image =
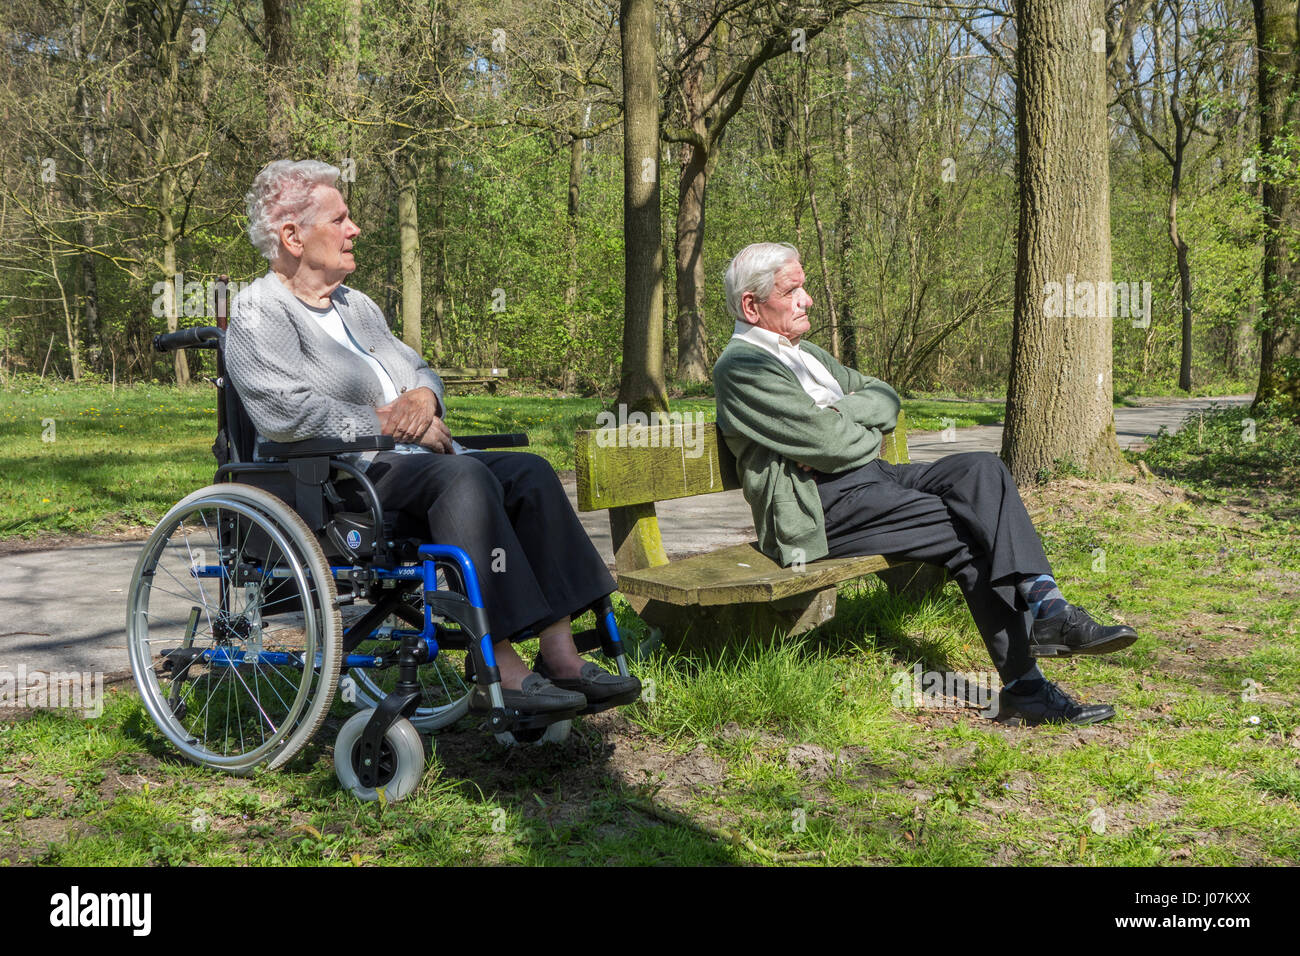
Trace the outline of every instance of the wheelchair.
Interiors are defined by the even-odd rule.
[[[153,531],[135,565],[128,596],[127,631],[131,668],[146,711],[166,739],[192,762],[237,774],[282,767],[298,754],[323,724],[337,695],[359,709],[341,727],[334,746],[334,767],[341,784],[362,800],[400,800],[416,788],[423,773],[425,753],[421,735],[452,725],[473,709],[503,744],[557,742],[566,738],[573,718],[611,705],[536,716],[505,707],[475,564],[460,547],[400,537],[395,515],[385,513],[365,473],[342,455],[393,448],[391,436],[262,444],[253,461],[254,429],[223,366],[224,322],[219,311],[217,324],[155,336],[154,349],[204,348],[216,350],[217,426],[215,483],[190,494],[170,509]],[[593,606],[597,627],[573,635],[580,653],[600,649],[624,677],[630,671],[608,596]],[[463,447],[480,449],[527,445],[526,435],[457,437]],[[336,484],[340,475],[354,483],[367,510],[346,512]]]

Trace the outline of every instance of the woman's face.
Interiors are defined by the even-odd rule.
[[[351,220],[348,208],[340,192],[334,186],[316,186],[317,213],[313,224],[302,227],[300,234],[303,251],[300,260],[300,268],[315,272],[332,281],[339,281],[355,270],[356,266],[353,250],[353,242],[360,232],[359,227]]]

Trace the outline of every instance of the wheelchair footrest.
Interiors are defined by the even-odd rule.
[[[581,716],[595,714],[619,706],[629,705],[640,699],[641,693],[639,687],[636,691],[628,693],[596,703],[589,703],[587,707],[577,712]]]
[[[486,718],[489,731],[497,734],[516,731],[540,730],[552,724],[571,719],[586,711],[575,709],[543,713],[527,713],[508,708],[494,708],[489,711],[478,710],[471,705],[470,711]]]

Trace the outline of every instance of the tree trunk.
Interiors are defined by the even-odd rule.
[[[419,231],[418,202],[419,165],[412,150],[407,146],[398,157],[396,167],[400,179],[398,197],[398,220],[400,241],[402,338],[404,342],[418,354],[422,354],[422,260]]]
[[[678,348],[677,378],[684,383],[700,383],[708,380],[707,337],[704,322],[703,304],[705,283],[704,252],[706,192],[710,165],[707,150],[699,146],[687,144],[683,149],[684,157],[680,173],[676,241],[677,335]]]
[[[362,8],[362,0],[344,0],[342,11],[342,27],[344,55],[342,61],[335,66],[339,107],[350,121],[355,114],[358,88],[360,58],[360,39]],[[340,149],[343,158],[356,162],[356,141],[354,124],[346,120],[341,136]],[[347,202],[352,202],[353,175],[343,187]]]
[[[1187,245],[1181,236],[1178,225],[1178,208],[1185,147],[1188,140],[1184,137],[1184,121],[1179,104],[1173,103],[1174,145],[1169,204],[1169,235],[1175,251],[1179,279],[1181,318],[1181,343],[1179,388],[1190,393],[1192,386],[1192,294]]]
[[[434,218],[432,239],[434,246],[432,261],[433,266],[432,349],[435,364],[441,364],[445,356],[444,327],[446,312],[446,187],[450,165],[445,146],[439,145],[434,152]]]
[[[1018,44],[1017,123],[1020,204],[1012,356],[1002,456],[1018,482],[1032,481],[1062,460],[1100,474],[1114,474],[1121,460],[1113,425],[1111,327],[1108,301],[1096,308],[1095,283],[1111,281],[1105,54],[1091,51],[1090,29],[1105,20],[1102,0],[1016,0]],[[1071,301],[1076,281],[1094,283],[1093,307]]]
[[[578,335],[576,308],[578,289],[578,239],[583,141],[572,135],[570,142],[566,223],[567,227],[566,238],[568,253],[568,281],[565,292],[565,322],[569,345],[566,350],[566,358],[561,376],[561,390],[571,393],[576,387],[576,364],[572,346]]]
[[[96,140],[93,113],[84,73],[89,70],[85,62],[84,50],[86,27],[85,3],[79,2],[75,6],[74,57],[82,74],[79,78],[76,94],[76,106],[80,132],[79,172],[76,198],[81,218],[79,237],[83,250],[88,250],[94,246],[94,199],[91,187],[91,163],[96,147]],[[78,257],[80,273],[80,287],[79,304],[87,343],[90,347],[92,366],[99,350],[96,346],[99,337],[97,276],[95,257],[90,251],[82,251]]]
[[[175,280],[177,272],[177,239],[173,209],[176,198],[176,175],[171,166],[173,159],[171,151],[173,105],[179,101],[179,53],[176,31],[167,25],[162,31],[158,51],[161,62],[163,90],[162,102],[164,106],[157,118],[155,161],[160,171],[159,184],[160,234],[163,250],[163,270],[172,292],[167,298],[166,318],[168,331],[177,331],[183,286],[177,288]],[[177,349],[174,353],[174,374],[177,386],[186,386],[190,379],[186,349]]]
[[[805,58],[800,70],[803,88],[802,156],[810,207],[816,234],[823,293],[826,311],[829,318],[830,352],[837,361],[842,361],[837,313],[830,283],[830,270],[827,262],[826,251],[825,231],[816,196],[814,167],[811,142],[811,117],[807,77],[807,62]]]
[[[840,243],[840,322],[842,363],[854,369],[859,369],[857,333],[853,311],[856,293],[853,266],[852,186],[853,182],[853,128],[848,94],[851,88],[853,76],[852,65],[845,38],[843,45],[845,80],[845,105],[840,117],[842,174],[839,179],[838,220],[837,225]]]
[[[292,141],[294,98],[291,82],[292,58],[290,12],[287,0],[262,0],[266,38],[267,123],[270,148],[273,160],[292,158]]]
[[[623,363],[618,400],[631,410],[666,410],[668,404],[663,372],[663,277],[664,257],[660,218],[659,117],[654,0],[620,0],[620,30],[623,54],[624,144],[625,322],[623,340]]]
[[[1293,175],[1288,169],[1295,159],[1289,155],[1280,158],[1285,171],[1280,176],[1270,171],[1263,179],[1262,193],[1265,224],[1260,376],[1254,408],[1272,399],[1284,397],[1300,406],[1300,264],[1296,260],[1300,231],[1300,204],[1296,189],[1281,178]],[[1300,48],[1297,35],[1300,6],[1295,0],[1253,0],[1259,52],[1258,75],[1260,114],[1260,149],[1267,169],[1270,158],[1291,150],[1287,141],[1295,135],[1300,114],[1296,86],[1300,73]]]

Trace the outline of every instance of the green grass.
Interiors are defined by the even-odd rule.
[[[151,527],[178,499],[211,482],[216,465],[210,450],[216,430],[215,391],[207,384],[181,389],[159,385],[112,389],[102,385],[50,385],[28,379],[14,381],[0,393],[0,536],[30,538],[46,534],[104,533]],[[603,406],[599,399],[452,394],[448,423],[454,434],[528,432],[531,451],[544,457],[558,470],[573,470],[573,433],[592,425]],[[998,419],[1002,406],[930,401],[905,403],[916,429],[942,429],[953,419],[958,427]],[[714,421],[714,403],[708,397],[676,400],[673,411],[699,413]]]
[[[1231,435],[1241,433],[1240,412],[1208,417],[1203,432],[1159,439],[1145,455],[1153,467],[1187,481],[1188,496],[1124,482],[1038,489],[1050,505],[1039,529],[1065,595],[1103,619],[1129,620],[1142,639],[1118,655],[1044,663],[1045,673],[1085,700],[1112,702],[1119,717],[1093,728],[1002,728],[964,709],[896,708],[893,694],[915,662],[932,670],[987,671],[988,657],[954,586],[920,605],[890,594],[873,580],[842,587],[836,619],[811,634],[709,655],[658,651],[636,669],[654,693],[630,709],[580,722],[565,746],[504,752],[470,720],[436,737],[421,787],[402,803],[360,805],[339,788],[332,771],[331,735],[348,711],[341,703],[318,738],[280,772],[234,779],[184,763],[159,736],[129,684],[111,691],[103,716],[90,721],[66,712],[0,713],[0,859],[62,865],[765,864],[771,858],[733,841],[732,834],[768,853],[822,852],[831,865],[1286,865],[1300,857],[1300,539],[1294,532],[1295,440],[1285,425],[1260,416],[1254,442],[1234,456]],[[645,629],[624,602],[615,609],[629,642],[640,643]],[[1224,472],[1239,465],[1268,484],[1231,486]],[[667,818],[647,811],[647,800],[673,811]]]

